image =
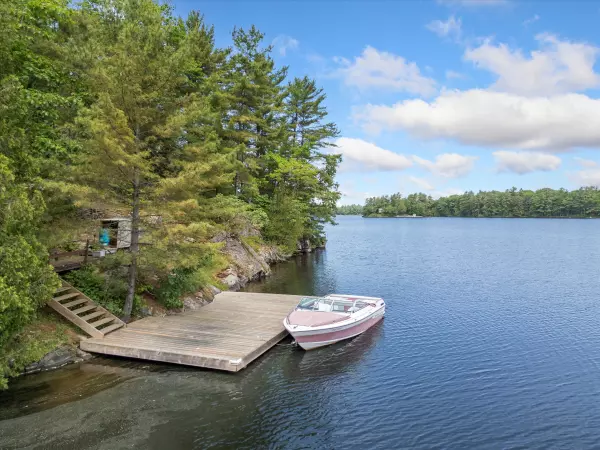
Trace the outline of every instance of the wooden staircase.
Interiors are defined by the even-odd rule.
[[[113,331],[125,326],[125,323],[115,316],[112,313],[98,305],[89,298],[69,284],[63,281],[63,286],[56,291],[48,304],[52,308],[68,320],[93,337],[100,338]]]

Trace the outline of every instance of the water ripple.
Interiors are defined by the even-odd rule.
[[[596,267],[600,246],[599,221],[509,220],[367,220],[341,217],[340,226],[329,231],[328,251],[298,258],[292,264],[278,266],[273,277],[255,289],[273,292],[318,295],[333,291],[383,296],[388,306],[385,320],[355,340],[308,353],[282,344],[237,375],[118,360],[100,360],[94,365],[22,379],[0,398],[0,448],[34,448],[42,443],[50,448],[239,449],[268,449],[513,448],[594,448],[600,445],[600,305],[597,301],[600,283]]]

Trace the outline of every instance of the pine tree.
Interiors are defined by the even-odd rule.
[[[229,100],[228,111],[224,119],[227,139],[237,152],[238,165],[234,187],[235,194],[250,202],[256,201],[261,192],[261,182],[270,170],[270,154],[282,144],[285,132],[282,114],[282,102],[285,94],[282,85],[287,73],[287,66],[276,70],[274,60],[269,56],[272,50],[270,46],[260,48],[264,35],[253,26],[248,31],[237,29],[233,31],[234,53],[230,60],[230,70],[226,90]]]
[[[317,156],[320,149],[332,146],[331,140],[339,135],[339,131],[333,122],[323,123],[328,114],[326,108],[323,104],[326,99],[323,89],[316,86],[316,82],[306,77],[296,78],[287,86],[287,94],[285,111],[292,152],[289,156],[310,160]]]
[[[90,17],[89,42],[100,55],[88,72],[91,90],[98,99],[80,118],[81,127],[87,134],[86,151],[81,158],[75,172],[81,206],[119,212],[131,218],[131,239],[127,296],[124,307],[124,318],[129,319],[135,295],[139,264],[158,272],[168,272],[178,265],[192,265],[208,236],[210,225],[199,221],[198,198],[202,191],[231,181],[231,177],[223,167],[229,155],[220,153],[219,138],[213,124],[219,121],[203,91],[207,87],[193,76],[201,58],[189,58],[198,48],[198,33],[202,32],[197,16],[192,16],[188,24],[194,27],[195,36],[171,18],[169,9],[148,0],[125,1],[86,2],[83,11]]]
[[[66,0],[6,0],[0,3],[0,253],[0,347],[19,331],[56,287],[57,279],[46,262],[46,246],[65,243],[98,226],[85,218],[89,210],[131,218],[131,244],[129,252],[113,259],[116,277],[123,273],[120,263],[127,265],[127,293],[123,312],[126,319],[130,317],[138,280],[156,287],[177,273],[200,273],[200,280],[209,273],[208,264],[217,247],[209,241],[219,231],[239,233],[260,229],[269,240],[294,249],[299,238],[319,236],[323,222],[331,221],[332,206],[339,196],[334,180],[338,157],[326,149],[337,134],[334,124],[325,124],[324,93],[306,78],[284,87],[288,67],[277,67],[262,34],[255,27],[233,31],[233,48],[216,48],[213,30],[198,12],[191,12],[186,19],[174,18],[170,7],[151,0],[85,0],[75,8]]]
[[[316,168],[315,183],[300,190],[303,194],[301,200],[308,205],[306,227],[303,238],[312,240],[319,244],[323,241],[323,228],[325,223],[333,223],[337,202],[340,196],[335,178],[338,164],[341,160],[341,156],[327,150],[335,147],[333,139],[339,135],[339,131],[333,122],[325,122],[327,111],[324,105],[326,98],[322,88],[318,88],[314,80],[305,77],[295,79],[288,85],[285,106],[287,129],[289,137],[284,156],[301,161]]]

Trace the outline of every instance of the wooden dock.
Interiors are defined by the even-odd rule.
[[[101,338],[91,338],[80,342],[81,350],[97,353],[235,372],[241,370],[288,335],[281,321],[290,313],[300,300],[300,296],[269,294],[224,292],[217,295],[213,302],[195,311],[161,317],[149,317],[136,321]]]

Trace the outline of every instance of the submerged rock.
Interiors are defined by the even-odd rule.
[[[78,348],[70,346],[62,346],[46,354],[42,359],[27,366],[24,370],[24,374],[29,374],[44,371],[56,369],[69,364],[82,362],[92,358],[92,355]]]

